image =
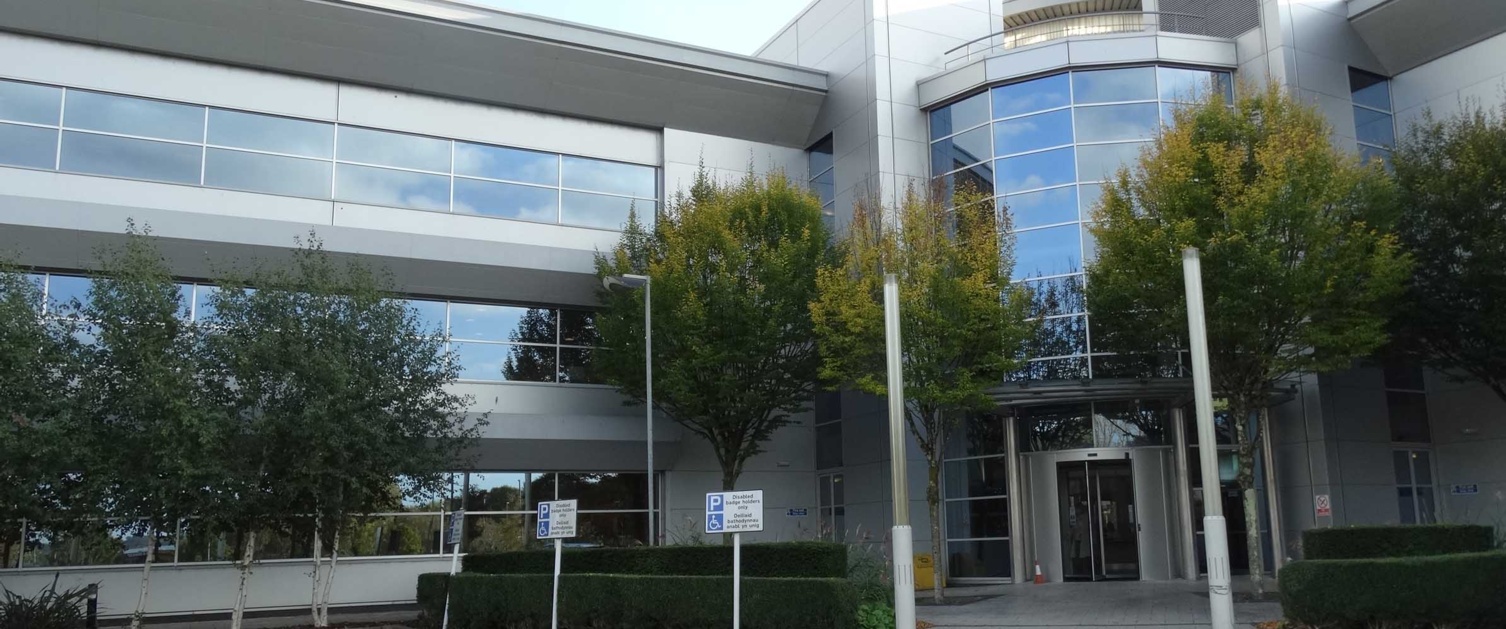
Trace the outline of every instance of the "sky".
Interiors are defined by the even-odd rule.
[[[505,10],[526,13],[743,54],[751,54],[793,18],[808,4],[809,0],[465,0],[472,3],[490,6]]]

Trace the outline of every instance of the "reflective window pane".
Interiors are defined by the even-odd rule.
[[[334,128],[333,124],[210,108],[209,113],[208,144],[329,159],[333,154]]]
[[[1353,108],[1356,124],[1356,138],[1361,142],[1388,147],[1393,146],[1395,142],[1395,130],[1392,115],[1357,106]]]
[[[1398,503],[1401,524],[1418,524],[1413,488],[1411,487],[1400,487],[1398,490]]]
[[[995,119],[1007,117],[1070,105],[1070,89],[1068,73],[1056,75],[1000,87],[992,89],[993,115]]]
[[[212,301],[219,291],[219,287],[207,285],[195,285],[193,301],[193,320],[201,322],[212,320],[216,317]]]
[[[62,143],[61,169],[70,172],[189,184],[197,184],[200,180],[200,165],[203,149],[195,146],[65,131]]]
[[[446,176],[338,163],[336,171],[336,200],[386,206],[443,211],[449,208],[450,178]]]
[[[562,159],[562,185],[567,188],[597,192],[630,195],[645,198],[656,198],[657,181],[656,171],[654,167],[567,156]]]
[[[814,176],[832,168],[834,163],[834,148],[832,136],[829,135],[808,150],[808,174]]]
[[[1157,99],[1156,72],[1154,67],[1138,67],[1117,69],[1073,72],[1072,77],[1074,103],[1079,104],[1148,100]]]
[[[406,305],[414,310],[417,325],[422,331],[437,334],[444,334],[446,330],[446,319],[447,303],[442,301],[412,300],[407,300]]]
[[[1017,232],[1015,249],[1016,261],[1012,279],[1017,280],[1039,277],[1076,273],[1082,270],[1081,256],[1080,225],[1073,224],[1061,226]]]
[[[1367,164],[1373,161],[1379,161],[1388,171],[1392,168],[1391,163],[1391,152],[1387,149],[1370,146],[1362,144],[1358,146],[1358,150],[1360,161]]]
[[[1123,402],[1094,402],[1094,430],[1096,447],[1130,447],[1162,445],[1167,442],[1166,435],[1167,412],[1163,404],[1158,402],[1140,403],[1127,401]],[[1102,377],[1095,373],[1095,377]]]
[[[557,185],[559,181],[560,157],[556,154],[460,142],[455,142],[455,174],[546,185]]]
[[[1047,318],[1040,322],[1036,337],[1028,343],[1028,356],[1041,358],[1079,355],[1087,352],[1087,326],[1086,317],[1081,315]]]
[[[1020,425],[1023,434],[1022,449],[1035,452],[1093,447],[1092,427],[1089,404],[1084,403],[1032,407],[1022,410]]]
[[[816,469],[821,470],[841,467],[843,463],[842,436],[842,425],[839,421],[816,425]]]
[[[1102,198],[1103,194],[1103,185],[1096,183],[1086,183],[1078,185],[1079,191],[1079,200],[1080,216],[1085,220],[1091,220],[1097,205]]]
[[[962,500],[946,502],[946,525],[948,539],[984,538],[1008,537],[1009,533],[1008,501],[1004,499],[984,499],[980,500]]]
[[[996,186],[999,191],[1009,193],[1054,186],[1075,181],[1076,177],[1073,147],[1064,148],[997,160]]]
[[[648,528],[647,513],[582,513],[578,515],[578,537],[569,543],[576,548],[596,548],[600,547],[615,548],[636,547],[646,545]]]
[[[76,90],[71,90],[67,93],[63,125],[73,128],[190,142],[202,142],[204,130],[204,108],[160,101]]]
[[[329,198],[330,193],[332,166],[330,162],[299,158],[208,148],[206,154],[204,185],[214,187],[314,198]]]
[[[989,131],[985,126],[931,143],[933,175],[938,175],[971,165],[990,158],[991,154]]]
[[[6,124],[0,124],[0,164],[11,166],[44,169],[53,169],[56,165],[57,138],[59,131],[52,129]]]
[[[1144,142],[1077,146],[1077,165],[1079,178],[1083,181],[1112,180],[1121,166],[1129,166],[1133,171],[1142,149],[1148,145]]]
[[[1400,485],[1410,485],[1413,483],[1411,467],[1411,452],[1406,450],[1397,450],[1393,452],[1393,466],[1396,483]]]
[[[1232,100],[1232,85],[1228,73],[1168,67],[1158,67],[1157,72],[1159,98],[1163,100],[1178,102],[1198,102],[1212,90],[1222,95],[1226,102]]]
[[[1006,450],[1006,437],[1004,431],[1005,424],[1003,418],[989,414],[973,414],[954,425],[945,443],[944,457],[949,458],[957,458],[1003,454]]]
[[[1076,186],[1070,186],[1055,188],[1003,197],[1000,202],[1001,209],[1007,208],[1014,229],[1023,229],[1046,225],[1078,221],[1078,203]]]
[[[1068,109],[1060,110],[998,122],[993,125],[995,155],[1000,156],[1070,144],[1073,142],[1072,111]]]
[[[1008,381],[1031,381],[1054,380],[1083,379],[1089,377],[1088,361],[1086,357],[1065,358],[1031,361],[1019,370],[1008,375]]]
[[[1033,304],[1030,316],[1037,317],[1079,313],[1085,311],[1085,296],[1083,288],[1083,279],[1080,274],[1062,277],[1026,282],[1025,287],[1030,290]]]
[[[1432,487],[1420,486],[1416,488],[1417,504],[1417,513],[1418,522],[1424,524],[1433,524],[1437,522],[1437,516],[1434,501],[1434,490]]]
[[[596,350],[587,348],[560,347],[559,352],[559,382],[581,384],[605,384],[601,376],[593,367],[592,359]]]
[[[339,160],[447,173],[450,171],[451,141],[414,135],[353,127],[341,126],[338,132],[338,145],[337,156]]]
[[[995,578],[1010,577],[1012,572],[1010,544],[1009,540],[983,540],[979,541],[947,541],[947,575],[956,578]]]
[[[0,80],[0,120],[52,125],[58,125],[60,115],[63,89],[32,84]]]
[[[503,515],[469,515],[465,515],[465,551],[479,553],[517,551],[538,545],[531,524],[533,517],[525,514]]]
[[[559,191],[555,189],[462,178],[457,177],[454,181],[453,212],[467,213],[538,222],[557,223],[559,219]]]
[[[835,195],[834,169],[827,169],[819,174],[811,180],[812,188],[823,206],[829,205],[834,201]]]
[[[657,209],[657,203],[648,200],[565,191],[562,194],[562,203],[560,223],[564,224],[607,229],[622,229],[627,223],[631,212],[636,212],[639,222],[648,225],[652,225]]]
[[[440,534],[443,528],[441,515],[376,516],[356,517],[341,530],[341,553],[353,556],[403,556],[441,553]]]
[[[556,311],[552,309],[480,304],[452,303],[450,307],[450,335],[456,340],[473,340],[506,341],[534,343],[556,343]]]
[[[1391,441],[1398,442],[1427,443],[1431,441],[1429,420],[1426,402],[1426,394],[1422,393],[1402,391],[1386,391],[1386,398],[1390,427]]]
[[[89,290],[92,282],[88,277],[60,275],[53,274],[48,276],[47,295],[49,303],[48,312],[57,312],[56,308],[66,308],[73,300],[77,300],[80,305],[86,305],[89,300]]]
[[[461,368],[460,380],[498,381],[553,382],[556,377],[556,348],[551,346],[513,345],[493,343],[451,342]]]
[[[1389,78],[1356,69],[1350,67],[1349,78],[1352,100],[1355,104],[1385,111],[1392,111],[1389,87]]]
[[[984,123],[989,119],[989,105],[986,94],[979,94],[945,107],[932,111],[930,115],[931,139],[938,139]]]
[[[994,188],[992,184],[992,161],[944,176],[941,181],[943,199],[943,203],[949,207],[952,203],[952,199],[957,192],[965,187],[986,197],[994,195]]]
[[[1411,452],[1413,465],[1414,481],[1416,485],[1431,485],[1433,481],[1431,473],[1431,465],[1429,453],[1423,450],[1415,450]]]
[[[1077,137],[1079,142],[1094,142],[1145,139],[1151,139],[1160,127],[1158,105],[1154,103],[1135,104],[1081,107],[1075,109]]]
[[[561,309],[560,314],[560,344],[568,345],[594,346],[599,342],[595,322],[595,314],[589,311],[566,309]]]
[[[505,472],[467,473],[465,488],[465,500],[464,509],[472,511],[529,511],[531,507],[525,493],[530,490],[527,473]],[[552,493],[542,499],[553,500]]]
[[[1004,496],[1008,493],[1007,472],[1008,468],[1007,457],[990,457],[944,462],[945,498],[956,498],[992,496]]]
[[[556,473],[558,488],[557,500],[579,500],[579,510],[623,510],[636,509],[645,511],[642,515],[646,523],[646,512],[649,503],[648,498],[647,477],[645,473]]]

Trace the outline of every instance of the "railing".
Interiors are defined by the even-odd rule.
[[[1006,50],[1059,40],[1067,37],[1136,32],[1164,32],[1206,35],[1206,19],[1202,16],[1178,13],[1133,11],[1119,11],[1081,14],[1059,17],[1008,28],[965,43],[943,53],[945,67],[949,69],[955,65],[964,64],[989,55],[999,50]]]

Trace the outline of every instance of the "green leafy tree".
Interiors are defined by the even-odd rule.
[[[76,395],[78,343],[73,335],[75,326],[69,318],[43,319],[44,294],[37,278],[26,275],[14,266],[0,263],[0,526],[0,564],[13,567],[24,546],[20,522],[27,521],[29,527],[51,527],[75,519],[77,506],[70,498],[78,482],[66,461],[78,462],[86,452],[69,435],[68,427]]]
[[[218,485],[223,473],[221,456],[229,423],[209,400],[201,378],[202,351],[198,329],[188,321],[188,306],[166,263],[153,244],[149,230],[130,225],[124,246],[102,254],[101,271],[93,277],[86,302],[77,308],[94,341],[83,350],[84,369],[78,395],[82,420],[74,436],[86,443],[82,451],[93,454],[83,478],[121,532],[146,537],[140,594],[131,627],[139,627],[149,593],[150,572],[163,538],[174,538],[180,520],[200,514],[210,497],[204,489]]]
[[[822,378],[876,395],[887,395],[884,325],[883,279],[886,272],[898,275],[907,426],[927,461],[927,490],[933,563],[941,556],[940,473],[948,433],[967,414],[996,408],[986,391],[1001,384],[1007,373],[1019,367],[1038,326],[1028,321],[1032,301],[1026,289],[1009,283],[1006,269],[1013,267],[1013,240],[1007,236],[1007,218],[997,213],[991,200],[966,187],[955,194],[956,211],[948,208],[939,199],[910,190],[887,223],[880,207],[868,200],[858,202],[840,263],[822,268],[818,280],[820,296],[810,304],[823,359]],[[944,593],[937,587],[933,596],[940,602]]]
[[[1187,323],[1181,260],[1182,249],[1196,246],[1201,252],[1213,390],[1226,400],[1238,447],[1238,484],[1243,491],[1251,577],[1257,590],[1262,590],[1262,559],[1253,471],[1260,436],[1251,416],[1265,411],[1274,383],[1299,373],[1343,369],[1385,343],[1386,305],[1401,291],[1410,263],[1389,234],[1395,192],[1385,172],[1376,164],[1364,166],[1333,147],[1322,115],[1273,86],[1266,89],[1247,88],[1232,106],[1216,94],[1175,112],[1175,126],[1162,132],[1132,171],[1122,168],[1095,211],[1093,233],[1099,246],[1098,260],[1089,268],[1087,290],[1089,310],[1102,327],[1095,335],[1095,347],[1123,353],[1154,353],[1185,346]]]
[[[1457,115],[1440,120],[1428,115],[1400,142],[1394,157],[1395,171],[1405,211],[1399,220],[1398,235],[1416,262],[1405,299],[1394,318],[1398,347],[1446,374],[1480,381],[1506,402],[1506,107],[1494,112],[1472,106]]]
[[[714,183],[702,171],[690,193],[674,200],[649,232],[634,218],[613,250],[597,256],[597,275],[645,274],[652,278],[653,361],[654,405],[660,411],[709,443],[722,471],[722,489],[733,490],[747,460],[762,451],[762,444],[811,402],[819,359],[811,340],[812,326],[807,304],[816,297],[816,268],[830,257],[830,243],[822,222],[819,200],[781,174],[745,177],[739,184]],[[593,353],[595,372],[635,401],[645,400],[643,294],[602,290],[596,325],[603,351]]]
[[[471,399],[448,391],[460,370],[443,337],[425,334],[416,311],[392,295],[389,278],[359,262],[337,263],[311,233],[308,244],[293,251],[290,265],[260,268],[245,279],[226,282],[209,302],[215,314],[209,347],[227,388],[223,397],[243,421],[237,449],[240,473],[228,519],[237,531],[267,526],[312,536],[314,547],[312,614],[317,627],[328,624],[328,599],[340,547],[339,532],[353,517],[396,507],[391,484],[401,478],[403,494],[420,499],[439,495],[449,483],[447,471],[463,467],[462,450],[477,437],[486,419],[465,416]],[[241,569],[248,569],[254,550],[254,535],[248,535]],[[321,571],[323,549],[330,549],[329,571]]]

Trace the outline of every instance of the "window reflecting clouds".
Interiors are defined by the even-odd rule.
[[[332,165],[327,161],[209,148],[205,154],[204,181],[205,186],[303,197],[318,198],[327,196],[330,190]]]
[[[557,189],[461,178],[455,178],[453,207],[455,212],[477,214],[538,222],[556,223],[559,219],[559,193]]]
[[[1002,207],[1007,207],[1014,230],[1078,221],[1078,203],[1076,186],[1068,186],[1006,196],[1001,198],[1000,203]]]
[[[562,204],[560,222],[564,224],[609,229],[621,229],[626,225],[631,212],[636,212],[640,221],[646,224],[652,224],[652,219],[656,214],[656,205],[653,201],[624,197],[582,193],[567,190],[562,193]]]
[[[56,156],[58,131],[54,129],[25,126],[0,123],[0,164],[32,168],[51,169],[56,165]]]
[[[559,183],[560,157],[556,154],[460,142],[455,142],[455,174],[461,175],[553,186]]]
[[[1073,144],[1072,111],[1068,109],[1027,116],[1019,117],[993,124],[995,154],[1001,156],[1047,148]]]
[[[1071,73],[1074,104],[1083,104],[1151,100],[1156,100],[1158,92],[1155,67],[1139,67],[1106,70],[1080,71]]]
[[[1076,180],[1073,148],[1069,147],[998,160],[997,189],[1006,193],[1036,189],[1070,183]]]
[[[1112,144],[1082,145],[1077,147],[1077,165],[1079,178],[1083,181],[1107,180],[1114,179],[1120,167],[1125,166],[1133,168],[1141,152],[1149,144],[1141,142]]]
[[[54,87],[0,80],[0,120],[50,125],[58,124],[60,115],[63,90]]]
[[[986,126],[975,129],[932,143],[932,161],[934,174],[940,174],[975,164],[990,158],[991,154],[989,131]]]
[[[985,93],[968,98],[941,109],[932,111],[930,115],[931,139],[939,139],[984,123],[989,120],[989,103]]]
[[[1153,138],[1160,125],[1158,107],[1157,103],[1139,103],[1133,104],[1080,107],[1075,110],[1077,135],[1078,142],[1095,142],[1129,140],[1147,140]]]
[[[339,130],[337,159],[345,161],[447,173],[450,171],[450,141],[421,136],[353,127],[341,126]]]
[[[202,149],[197,146],[67,131],[63,134],[61,169],[70,172],[189,184],[199,184]]]
[[[147,99],[75,90],[70,90],[66,99],[64,126],[71,128],[190,142],[202,142],[204,130],[204,108],[200,107]]]
[[[1056,75],[995,88],[991,90],[993,106],[992,116],[996,119],[1062,107],[1070,104],[1071,89],[1068,73]]]
[[[1164,101],[1187,102],[1195,102],[1199,100],[1211,90],[1215,91],[1223,95],[1226,102],[1232,102],[1232,82],[1228,73],[1181,68],[1159,67],[1157,71],[1159,98]]]
[[[449,206],[450,180],[446,176],[341,163],[337,165],[336,178],[336,200],[359,203],[430,210],[446,210]]]
[[[1082,272],[1080,228],[1078,224],[1016,232],[1016,262],[1012,280],[1077,273]]]
[[[328,159],[333,155],[334,126],[326,123],[319,123],[295,119],[210,108],[209,114],[208,143],[212,145],[240,148]]]
[[[562,183],[564,187],[573,189],[633,196],[641,198],[656,198],[656,170],[651,167],[592,159],[565,156],[562,161]]]

